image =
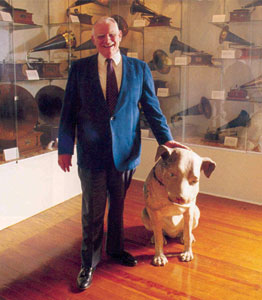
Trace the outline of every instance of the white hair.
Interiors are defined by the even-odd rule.
[[[95,26],[98,24],[103,24],[103,23],[107,24],[110,23],[114,23],[116,26],[119,32],[119,29],[118,24],[114,18],[108,16],[104,16],[100,18],[94,23],[92,30],[92,35],[94,35]]]

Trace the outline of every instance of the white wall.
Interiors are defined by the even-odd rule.
[[[200,192],[221,197],[262,205],[262,171],[262,158],[261,154],[253,152],[243,152],[234,150],[222,149],[211,147],[189,145],[193,150],[201,156],[208,156],[216,162],[217,166],[215,170],[209,179],[202,175],[200,183]],[[154,159],[157,147],[156,140],[144,138],[142,144],[142,161],[135,174],[134,178],[140,180],[144,181],[147,175],[154,164]]]
[[[57,160],[57,151],[52,152],[30,158],[4,164],[0,166],[0,230],[36,214],[75,196],[81,193],[80,184],[77,173],[76,161],[74,157],[72,169],[70,173],[65,173],[58,167]]]

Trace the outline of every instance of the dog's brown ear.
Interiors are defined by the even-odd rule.
[[[203,170],[203,171],[205,175],[205,176],[209,178],[214,170],[216,166],[216,163],[212,160],[210,158],[204,157],[206,158],[202,158],[202,163],[201,170]]]
[[[160,157],[161,156],[163,160],[166,160],[171,154],[174,149],[175,148],[170,148],[164,145],[159,145],[161,146],[158,146],[157,152],[155,157],[155,161],[157,161]]]

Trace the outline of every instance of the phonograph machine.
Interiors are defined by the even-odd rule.
[[[169,51],[170,53],[174,53],[175,51],[179,51],[180,53],[181,54],[188,58],[188,60],[187,64],[194,65],[212,65],[212,55],[204,52],[205,51],[200,51],[178,40],[177,36],[174,36],[171,42],[169,47]]]
[[[147,26],[170,26],[171,24],[171,18],[157,13],[152,10],[144,5],[138,0],[134,0],[131,5],[130,10],[131,15],[133,15],[137,13],[141,13],[142,18],[147,19],[145,20],[149,21],[149,25]]]
[[[76,39],[74,33],[71,31],[66,31],[57,35],[49,39],[37,46],[27,52],[26,60],[28,65],[29,69],[34,69],[38,71],[40,78],[52,78],[61,77],[64,75],[60,74],[64,71],[61,68],[62,65],[59,63],[50,62],[46,62],[41,58],[33,57],[32,54],[33,52],[37,52],[50,50],[75,48],[76,44]]]

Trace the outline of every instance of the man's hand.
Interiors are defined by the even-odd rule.
[[[170,140],[172,141],[167,141],[164,145],[170,148],[177,148],[175,147],[179,148],[183,148],[189,150],[191,150],[191,148],[187,147],[187,146],[180,143],[174,140]]]
[[[70,168],[72,165],[71,161],[72,159],[72,155],[70,154],[61,154],[59,155],[58,156],[58,163],[62,170],[65,172],[67,171],[70,172]]]

